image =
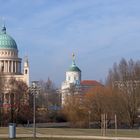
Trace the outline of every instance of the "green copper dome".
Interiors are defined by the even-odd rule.
[[[17,45],[15,41],[12,37],[7,34],[6,33],[6,27],[4,27],[6,26],[2,27],[0,34],[0,49],[17,49]]]
[[[81,72],[81,70],[75,65],[71,65],[68,71]]]
[[[72,65],[70,66],[68,71],[81,72],[81,70],[76,66],[75,61],[75,55],[73,53],[73,56]]]

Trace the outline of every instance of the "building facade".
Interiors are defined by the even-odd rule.
[[[75,60],[75,56],[73,53],[72,58],[72,64],[69,68],[67,72],[66,70],[66,78],[64,82],[62,84],[60,92],[61,92],[61,106],[63,107],[64,105],[67,101],[67,97],[70,95],[77,95],[75,96],[82,99],[83,95],[89,91],[87,90],[91,90],[89,89],[97,87],[102,87],[103,85],[99,82],[95,80],[81,80],[82,75],[81,71],[77,65],[76,66]]]
[[[0,35],[0,80],[2,80],[4,84],[2,85],[4,85],[3,89],[4,89],[1,94],[0,97],[3,98],[1,102],[4,104],[8,104],[10,100],[7,100],[10,98],[10,94],[8,92],[8,83],[11,78],[13,78],[17,80],[18,81],[22,81],[26,83],[29,87],[29,64],[27,56],[24,61],[23,72],[22,69],[22,60],[18,55],[18,48],[16,42],[11,36],[7,34],[5,25],[1,28]]]
[[[72,64],[69,68],[67,72],[66,70],[66,78],[64,82],[62,83],[61,90],[61,105],[63,106],[67,97],[68,96],[72,94],[71,90],[72,92],[73,88],[75,90],[76,88],[76,91],[74,91],[75,94],[78,93],[79,85],[80,87],[81,77],[81,71],[78,67],[75,62],[75,56],[73,53],[72,58]]]

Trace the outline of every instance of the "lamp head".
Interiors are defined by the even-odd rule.
[[[32,86],[33,88],[37,88],[38,84],[38,81],[32,81]]]

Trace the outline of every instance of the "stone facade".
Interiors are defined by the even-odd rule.
[[[74,89],[75,90],[74,93],[77,94],[78,92],[81,80],[81,70],[77,67],[75,61],[75,57],[73,53],[73,56],[72,65],[71,65],[66,73],[66,80],[62,83],[61,90],[61,105],[63,106],[65,103],[67,96],[71,95],[73,93],[70,91]]]
[[[13,78],[14,79],[18,80],[16,81],[21,81],[25,82],[29,87],[29,64],[27,56],[24,61],[24,66],[23,71],[22,73],[21,63],[22,65],[22,60],[18,55],[18,50],[17,45],[14,39],[6,33],[6,26],[2,27],[2,28],[0,32],[0,80],[2,80],[4,87],[2,92],[1,90],[0,97],[3,97],[3,101],[1,100],[0,100],[2,105],[11,103],[10,102],[10,93],[8,91],[8,81]]]

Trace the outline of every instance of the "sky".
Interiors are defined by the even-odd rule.
[[[30,67],[30,76],[31,80],[47,80],[49,77],[58,87],[65,79],[65,74],[72,62],[72,53],[75,52],[76,65],[82,70],[82,79],[104,81],[110,68],[112,68],[114,62],[119,62],[123,57],[127,60],[132,59],[136,60],[140,59],[140,0],[0,0],[0,23],[1,27],[5,23],[7,29],[7,33],[11,35],[17,42],[20,57],[28,56]]]

